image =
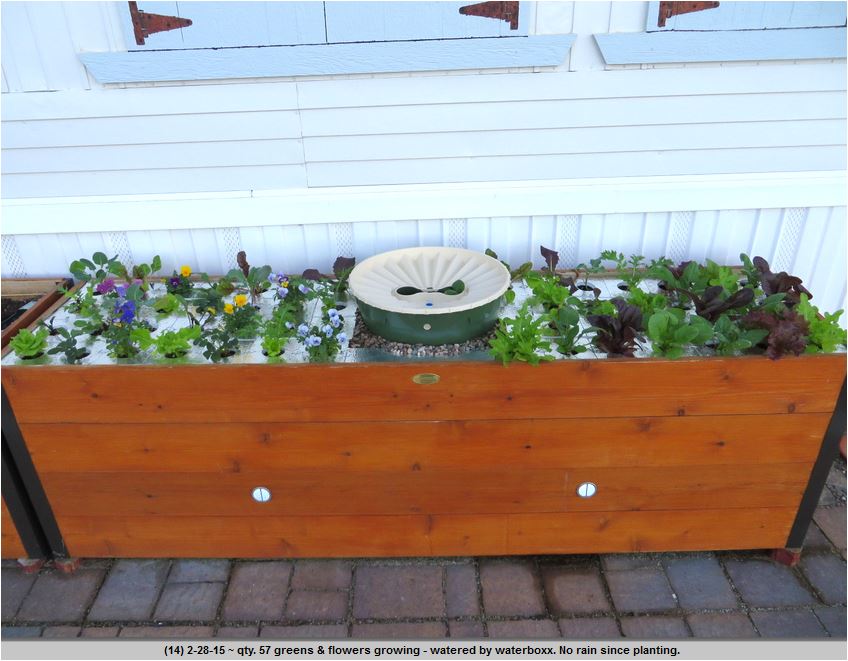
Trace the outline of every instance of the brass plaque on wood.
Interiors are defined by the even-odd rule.
[[[438,383],[440,379],[439,375],[432,373],[420,373],[413,376],[412,379],[413,383],[424,385],[429,384],[433,384]]]

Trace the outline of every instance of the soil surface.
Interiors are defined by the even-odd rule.
[[[2,302],[2,329],[4,329],[10,325],[21,313],[19,312],[21,307],[27,303],[38,299],[34,297],[29,298],[19,298],[21,299],[3,298]]]

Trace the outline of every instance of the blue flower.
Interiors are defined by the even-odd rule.
[[[301,285],[298,285],[298,288],[301,293],[306,294],[310,292],[310,288],[303,284],[299,284]]]
[[[294,328],[294,324],[291,322],[286,320],[285,325],[287,329],[292,329]]]
[[[321,343],[321,336],[312,336],[306,337],[306,347],[318,347]]]
[[[277,296],[282,299],[286,297],[289,292],[288,288],[282,287],[278,287],[277,290]]]
[[[309,332],[309,327],[305,324],[300,324],[297,329],[297,334],[302,337],[305,337]]]
[[[348,338],[347,337],[346,333],[342,332],[337,336],[337,340],[341,343],[342,343],[346,342]]]
[[[342,319],[338,316],[331,316],[329,320],[330,325],[334,328],[338,328],[343,324]]]
[[[268,279],[269,283],[274,284],[278,282],[279,278],[279,274],[273,273],[273,272],[268,275]]]
[[[328,312],[328,316],[329,316],[331,320],[339,317],[339,313],[335,308],[331,308]]]
[[[325,324],[325,325],[321,327],[321,331],[325,334],[325,336],[329,338],[333,336],[334,329],[333,326],[329,325],[330,324]]]
[[[126,324],[130,323],[134,320],[136,312],[136,302],[129,300],[116,304],[115,310],[116,314],[119,314],[119,321]]]

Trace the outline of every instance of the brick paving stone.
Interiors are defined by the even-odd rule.
[[[445,638],[447,633],[445,622],[424,622],[416,623],[392,622],[390,623],[358,623],[353,625],[351,638],[360,639],[385,639],[389,640],[396,639],[404,640],[439,639]]]
[[[105,569],[80,569],[69,576],[56,571],[45,572],[38,576],[31,590],[24,600],[17,616],[18,620],[27,621],[71,622],[81,620],[87,608],[91,602],[103,578]]]
[[[341,620],[345,618],[348,608],[348,593],[336,591],[293,591],[289,596],[285,613],[286,619],[297,620]]]
[[[150,617],[167,575],[169,564],[167,560],[119,560],[113,566],[100,590],[88,616],[88,621],[113,621],[144,620]]]
[[[223,619],[228,621],[249,620],[281,620],[292,567],[289,562],[275,561],[273,562],[254,562],[236,563],[232,571],[223,611]]]
[[[168,583],[183,582],[226,582],[229,573],[231,563],[227,560],[207,559],[185,559],[173,561]]]
[[[2,584],[2,591],[0,591],[0,614],[3,620],[11,620],[15,615],[23,600],[31,588],[36,579],[36,575],[32,574],[25,574],[20,568],[4,567],[0,572],[0,584]]]
[[[816,524],[811,522],[808,529],[807,534],[803,543],[803,550],[805,553],[814,552],[831,552],[833,549],[833,545]]]
[[[607,611],[611,608],[604,591],[599,571],[592,567],[547,566],[542,568],[542,578],[547,599],[552,613],[557,614],[567,614],[574,613],[583,614],[600,611]]]
[[[613,601],[617,609],[624,612],[644,612],[668,610],[677,606],[668,581],[663,571],[656,568],[646,567],[623,571],[610,571],[606,573],[606,578]]]
[[[480,577],[482,588],[483,604],[486,614],[490,616],[529,616],[545,614],[545,609],[541,589],[541,581],[533,565],[527,561],[517,560],[500,561],[495,560],[480,562]]]
[[[121,630],[119,638],[146,639],[175,640],[187,639],[212,638],[213,627],[209,626],[163,626],[159,627],[149,626],[135,626],[125,627]]]
[[[305,560],[306,561],[296,561],[292,578],[292,588],[298,590],[346,590],[350,588],[352,572],[352,562],[340,560],[323,561]]]
[[[445,568],[446,576],[446,609],[448,617],[474,616],[478,615],[480,611],[477,585],[476,570],[473,565],[450,565]]]
[[[737,607],[737,600],[717,560],[713,557],[689,557],[669,560],[665,564],[667,576],[682,608],[687,609],[731,609]]]
[[[176,583],[166,585],[159,600],[154,615],[155,620],[176,621],[198,620],[205,621],[214,619],[223,595],[224,589],[224,583]]]
[[[738,613],[699,613],[688,615],[687,620],[695,638],[720,638],[733,639],[754,638],[759,637],[746,614]]]
[[[790,568],[768,560],[747,559],[745,560],[726,560],[725,565],[735,586],[747,604],[754,607],[773,607],[805,605],[815,603],[815,599],[801,584]]]
[[[576,618],[563,618],[559,620],[559,625],[563,638],[568,639],[580,639],[585,640],[618,638],[622,636],[615,620],[611,617],[578,617]]]
[[[646,639],[673,639],[691,637],[683,618],[654,616],[637,616],[635,617],[621,617],[621,625],[624,636],[629,638]]]
[[[601,561],[604,571],[619,571],[652,567],[657,567],[659,563],[659,554],[635,553],[633,554],[607,554],[601,555]]]
[[[431,565],[417,566],[389,566],[372,565],[359,567],[356,571],[353,616],[360,619],[377,618],[422,617],[433,617],[444,616],[445,604],[442,588],[443,567]]]
[[[23,626],[3,626],[0,632],[0,636],[4,639],[34,638],[38,638],[41,633],[41,627]]]
[[[832,637],[846,639],[846,607],[820,607],[814,608],[814,612]]]
[[[292,626],[263,626],[260,637],[264,639],[311,639],[322,640],[343,639],[347,638],[347,625],[343,624],[325,624],[321,625],[311,624],[306,625]]]
[[[848,586],[846,579],[846,562],[835,555],[803,555],[800,564],[800,569],[811,584],[818,592],[824,602],[830,604],[838,604],[845,603]]]
[[[487,625],[490,638],[499,639],[549,639],[560,638],[560,633],[555,622],[548,620],[535,620],[524,619],[520,620],[500,621],[489,621]]]
[[[807,610],[797,611],[777,611],[751,612],[751,618],[759,631],[761,636],[767,638],[797,638],[826,637],[825,631],[820,623],[813,613]]]
[[[485,637],[485,633],[483,623],[478,621],[448,621],[448,627],[451,638],[460,639],[479,639]]]
[[[99,627],[93,626],[83,627],[80,638],[114,638],[118,636],[119,631],[119,627],[115,626]]]
[[[227,639],[251,639],[258,638],[259,627],[254,625],[255,626],[220,626],[214,635],[218,638]]]
[[[846,508],[844,505],[839,507],[834,507],[825,509],[821,508],[817,509],[814,514],[814,520],[824,533],[845,558],[846,542]]]
[[[76,626],[61,625],[59,626],[48,626],[43,629],[41,638],[60,639],[64,639],[75,638],[79,636],[82,627]]]

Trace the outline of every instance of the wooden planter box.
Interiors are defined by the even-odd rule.
[[[4,280],[0,286],[2,290],[2,298],[19,299],[27,299],[38,297],[33,306],[27,310],[4,330],[0,339],[0,348],[4,348],[20,329],[29,327],[38,320],[46,317],[61,306],[65,301],[63,294],[58,290],[62,286],[69,288],[74,284],[72,280],[63,278],[41,279]]]
[[[836,453],[838,435],[822,445],[845,375],[844,354],[768,360],[762,357],[680,359],[563,360],[536,367],[463,362],[288,365],[78,366],[4,367],[3,385],[70,554],[91,557],[263,557],[428,556],[587,553],[799,547],[824,479],[815,477]],[[576,487],[585,481],[598,485],[595,497],[579,498]],[[255,502],[250,495],[256,486],[270,489],[269,502]],[[437,383],[416,384],[421,373],[438,374]]]

